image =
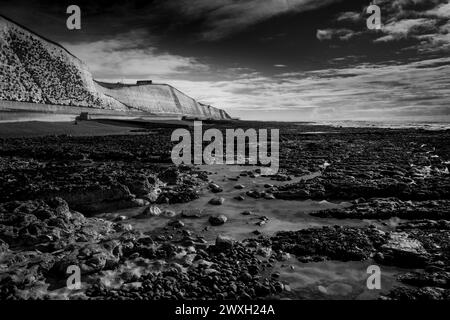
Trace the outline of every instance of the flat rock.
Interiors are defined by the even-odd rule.
[[[198,209],[184,209],[181,214],[182,217],[185,218],[191,219],[194,218],[200,218],[202,215],[202,210]]]
[[[209,204],[214,205],[222,205],[224,203],[225,199],[222,197],[215,197],[217,198],[212,198],[209,202]]]

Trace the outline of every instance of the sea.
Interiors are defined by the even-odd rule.
[[[428,121],[375,121],[353,120],[337,120],[335,121],[319,121],[312,123],[318,125],[325,125],[335,127],[374,128],[406,129],[410,129],[437,130],[450,130],[450,122]]]

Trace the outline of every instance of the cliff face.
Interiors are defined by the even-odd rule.
[[[142,111],[157,114],[174,115],[197,116],[203,118],[226,119],[230,116],[223,110],[201,104],[194,99],[186,95],[170,85],[164,84],[127,85],[123,84],[113,84],[97,82],[97,90],[112,98],[137,111]]]
[[[48,40],[5,18],[0,15],[0,100],[39,103],[122,111],[142,111],[157,115],[162,114],[182,115],[204,117],[218,119],[224,119],[229,118],[225,111],[203,105],[172,87],[168,85],[142,85],[138,86],[122,85],[115,85],[95,82],[87,67],[83,62],[59,45]]]

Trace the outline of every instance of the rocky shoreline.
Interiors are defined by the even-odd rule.
[[[241,128],[280,127],[280,175],[272,177],[261,177],[257,168],[245,166],[236,174],[219,175],[199,167],[173,167],[170,158],[170,128],[152,128],[151,134],[95,137],[56,136],[0,139],[0,299],[230,299],[307,298],[280,274],[279,264],[289,266],[293,258],[303,264],[332,261],[363,261],[402,268],[397,278],[400,285],[379,294],[378,299],[449,299],[450,191],[449,161],[450,157],[449,131],[441,131],[338,128],[274,123],[240,122]],[[301,219],[314,219],[314,223],[334,221],[331,225],[312,227],[299,225],[297,230],[270,229],[276,221],[251,209],[256,203],[277,203],[294,208],[305,201],[319,204],[325,201],[335,206],[312,210]],[[66,288],[67,266],[78,265],[82,273],[82,289],[73,291]],[[227,225],[242,225],[249,230],[245,239],[234,239],[227,234]],[[178,209],[184,204],[200,203],[204,198],[206,207]],[[129,209],[138,213],[131,216],[113,212]],[[247,203],[248,209],[229,214]],[[224,129],[234,124],[223,123],[215,126]],[[320,131],[326,134],[314,134],[310,131]]]

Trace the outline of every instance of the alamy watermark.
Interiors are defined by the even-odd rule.
[[[66,25],[69,30],[80,30],[81,28],[81,10],[79,6],[75,5],[71,5],[67,8],[66,13],[71,15],[66,19]]]
[[[382,28],[381,17],[381,8],[377,5],[373,5],[372,3],[367,9],[367,13],[372,15],[367,18],[366,23],[368,29],[371,30],[379,30]]]
[[[242,129],[225,129],[225,142],[222,131],[215,129],[208,129],[203,134],[202,121],[194,121],[193,139],[190,131],[186,129],[177,129],[172,133],[171,140],[174,142],[180,142],[172,148],[171,156],[172,160],[175,165],[186,164],[186,165],[217,164],[240,164],[261,165],[261,174],[266,175],[274,175],[278,173],[279,167],[279,129],[270,129],[270,144],[268,140],[268,129],[262,129],[256,130],[251,128],[245,131]],[[203,142],[210,142],[204,149]],[[225,144],[225,156],[224,153],[224,142]],[[270,156],[269,153],[269,145],[270,147]]]
[[[66,287],[70,290],[80,290],[81,288],[81,271],[79,266],[75,265],[71,265],[67,268],[66,273],[70,275],[67,279],[66,282]]]
[[[381,270],[379,266],[375,265],[370,265],[367,269],[367,274],[369,274],[369,277],[367,278],[366,285],[369,290],[380,290],[381,288]]]

